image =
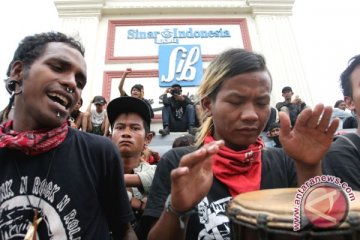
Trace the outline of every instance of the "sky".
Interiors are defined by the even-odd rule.
[[[346,68],[348,60],[355,55],[360,53],[360,33],[355,24],[360,22],[360,0],[354,0],[330,1],[326,0],[295,0],[292,19],[293,31],[296,39],[306,78],[308,82],[314,104],[322,102],[327,105],[332,105],[338,100],[343,98],[341,90],[339,86],[339,77],[342,71]],[[0,30],[2,34],[0,48],[0,78],[5,80],[7,67],[20,40],[24,37],[31,34],[58,29],[59,23],[56,9],[52,0],[6,0],[0,2]],[[8,102],[9,96],[4,87],[0,83],[0,109],[4,108]]]

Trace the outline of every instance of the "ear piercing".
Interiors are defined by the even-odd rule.
[[[73,93],[74,91],[74,90],[69,88],[68,86],[66,89],[66,91],[69,93]]]
[[[6,82],[6,88],[10,95],[11,94],[13,96],[18,95],[22,93],[21,84],[19,81],[7,79]],[[16,85],[18,85],[20,87],[18,91],[14,91],[16,90]]]
[[[60,113],[58,111],[56,116],[59,118],[60,118]]]

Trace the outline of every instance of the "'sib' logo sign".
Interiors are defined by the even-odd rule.
[[[183,86],[198,86],[201,81],[203,71],[202,64],[200,45],[159,45],[159,79],[160,87],[166,87],[170,86],[175,83],[179,83]]]

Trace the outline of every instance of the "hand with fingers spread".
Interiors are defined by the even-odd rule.
[[[192,208],[206,196],[212,185],[213,178],[212,165],[212,156],[217,153],[219,149],[224,143],[221,139],[220,141],[215,141],[205,145],[196,151],[186,155],[180,160],[179,167],[171,171],[171,179],[172,183],[171,190],[172,200],[171,202],[173,209],[179,212],[184,212]]]
[[[298,162],[310,165],[317,165],[330,146],[339,123],[338,119],[330,122],[332,111],[332,107],[329,106],[325,107],[321,104],[317,104],[313,110],[309,109],[303,110],[299,116],[293,129],[291,130],[289,117],[284,113],[279,113],[281,127],[280,128],[280,140],[285,151],[288,155]]]

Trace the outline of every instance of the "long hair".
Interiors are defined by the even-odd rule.
[[[200,86],[198,90],[199,101],[201,102],[206,97],[210,98],[210,100],[215,101],[217,95],[221,88],[223,83],[228,79],[243,73],[258,71],[268,71],[271,80],[271,75],[267,69],[264,57],[253,52],[238,48],[234,48],[225,51],[215,58],[206,69]],[[201,115],[203,122],[201,126],[200,125],[199,133],[196,140],[195,146],[200,147],[203,143],[205,138],[209,133],[212,135],[214,131],[214,127],[213,118],[210,116],[206,116],[202,108]]]

